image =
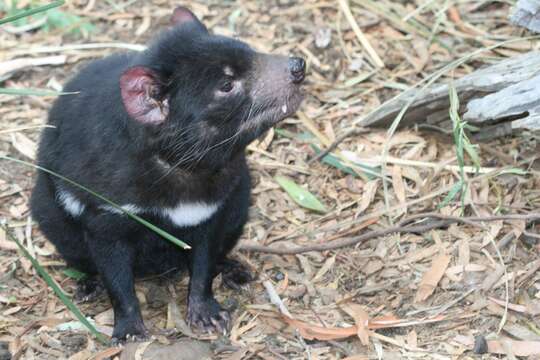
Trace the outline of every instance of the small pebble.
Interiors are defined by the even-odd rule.
[[[60,341],[62,345],[71,350],[79,350],[85,346],[86,346],[88,340],[86,334],[74,333],[67,333],[60,337]]]
[[[332,32],[330,28],[321,28],[316,31],[315,36],[315,46],[320,49],[324,49],[328,47],[330,45]]]
[[[486,354],[488,351],[488,347],[487,342],[484,336],[480,335],[479,335],[475,337],[475,341],[473,349],[474,354]]]
[[[0,342],[0,360],[9,360],[11,359],[11,355],[8,349],[8,343],[6,342]]]

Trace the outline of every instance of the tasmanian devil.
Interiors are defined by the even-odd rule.
[[[174,9],[170,27],[162,32],[144,52],[116,54],[91,63],[65,86],[64,91],[78,93],[58,98],[50,112],[48,122],[52,127],[44,129],[39,148],[38,165],[62,175],[106,197],[126,210],[147,220],[190,245],[191,250],[183,250],[98,198],[51,175],[39,172],[31,200],[32,215],[42,231],[69,265],[101,279],[110,297],[114,311],[114,338],[147,335],[134,289],[134,279],[141,276],[166,273],[176,269],[187,269],[190,274],[187,317],[190,325],[207,330],[225,331],[229,327],[230,316],[213,297],[212,281],[220,272],[230,283],[248,280],[239,264],[226,258],[239,239],[247,219],[251,184],[245,156],[245,147],[279,121],[295,113],[302,99],[300,87],[305,75],[305,62],[301,58],[277,56],[259,53],[238,40],[210,34],[205,26],[185,7]]]

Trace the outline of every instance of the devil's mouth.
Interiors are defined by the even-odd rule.
[[[295,92],[284,99],[280,101],[276,101],[272,106],[269,106],[263,110],[252,119],[250,120],[253,121],[260,122],[272,126],[283,120],[288,117],[294,115],[297,111],[304,97],[303,93],[299,92]]]
[[[296,113],[303,99],[303,94],[299,93],[299,94],[286,100],[280,109],[281,111],[281,120],[287,117],[291,116],[295,113]]]

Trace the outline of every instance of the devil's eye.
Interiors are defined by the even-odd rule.
[[[221,92],[227,93],[233,90],[234,86],[232,79],[226,79],[221,86],[220,89]]]

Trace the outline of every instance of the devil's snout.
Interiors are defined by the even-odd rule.
[[[296,84],[300,83],[304,80],[305,76],[305,69],[306,65],[304,59],[303,59],[299,57],[290,57],[289,60],[288,65],[291,76],[292,82]]]

